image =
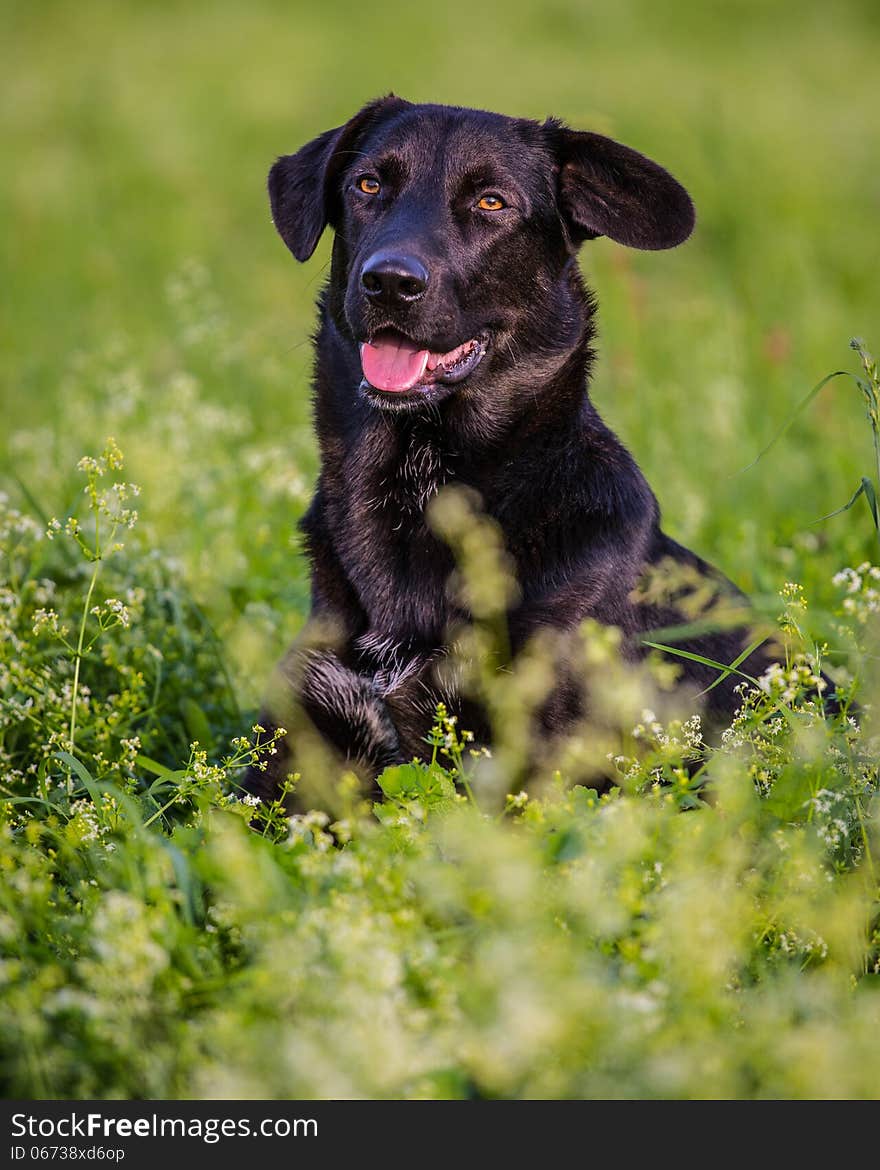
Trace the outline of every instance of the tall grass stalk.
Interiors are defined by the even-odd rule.
[[[81,524],[76,517],[69,517],[64,527],[64,533],[75,541],[86,560],[92,567],[79,621],[76,647],[70,645],[62,635],[60,639],[73,657],[73,678],[71,687],[68,747],[71,756],[76,750],[77,711],[81,685],[82,663],[102,632],[114,626],[128,624],[125,606],[114,600],[105,607],[95,606],[93,602],[102,564],[106,555],[123,550],[123,544],[115,539],[120,528],[132,528],[137,521],[137,512],[123,505],[130,497],[139,495],[140,490],[136,485],[116,480],[102,492],[99,481],[110,471],[122,471],[124,464],[122,452],[112,437],[107,439],[101,457],[84,456],[76,467],[86,475],[85,492],[94,527],[94,535],[92,545],[85,540]],[[53,519],[48,526],[47,535],[51,538],[62,529],[60,523]],[[98,629],[87,643],[87,633],[90,617],[95,617]],[[106,539],[102,539],[102,516],[107,527]]]
[[[798,418],[818,395],[824,387],[839,377],[851,378],[862,392],[871,429],[876,481],[864,475],[853,495],[846,504],[819,518],[815,523],[820,523],[839,515],[851,509],[861,496],[865,497],[870,511],[877,539],[880,545],[880,506],[877,501],[880,490],[880,376],[876,361],[861,338],[852,338],[849,346],[858,353],[865,374],[864,378],[848,370],[837,370],[825,376],[804,396],[771,440],[742,471],[749,471],[784,437]]]

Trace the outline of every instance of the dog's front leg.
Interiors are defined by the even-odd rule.
[[[338,777],[345,770],[353,770],[370,783],[386,767],[402,760],[398,734],[388,709],[372,678],[348,667],[334,649],[294,646],[282,663],[259,724],[270,734],[283,727],[287,733],[276,742],[276,752],[249,768],[241,784],[244,791],[267,801],[282,797],[288,810],[315,806],[334,807],[338,802],[335,790]],[[301,777],[294,792],[287,792],[288,778],[297,772]]]

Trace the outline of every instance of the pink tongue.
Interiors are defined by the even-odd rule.
[[[391,392],[404,392],[417,384],[424,374],[431,351],[417,349],[413,343],[402,337],[382,336],[370,343],[361,344],[361,357],[363,373],[367,381],[375,388]]]

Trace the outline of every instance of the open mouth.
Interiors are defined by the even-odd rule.
[[[360,351],[364,381],[370,387],[388,394],[416,394],[439,384],[451,385],[460,382],[470,375],[479,364],[486,352],[488,338],[484,335],[467,341],[445,353],[418,348],[415,343],[394,330],[383,330],[369,341],[361,344]]]

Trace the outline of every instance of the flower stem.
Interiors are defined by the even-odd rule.
[[[101,559],[100,534],[100,521],[97,509],[95,509],[95,546],[93,560],[93,568],[83,608],[75,654],[74,676],[72,685],[71,708],[69,731],[69,751],[73,756],[75,747],[76,719],[81,664],[83,656],[83,650],[88,619],[91,607],[91,602],[100,569]]]

